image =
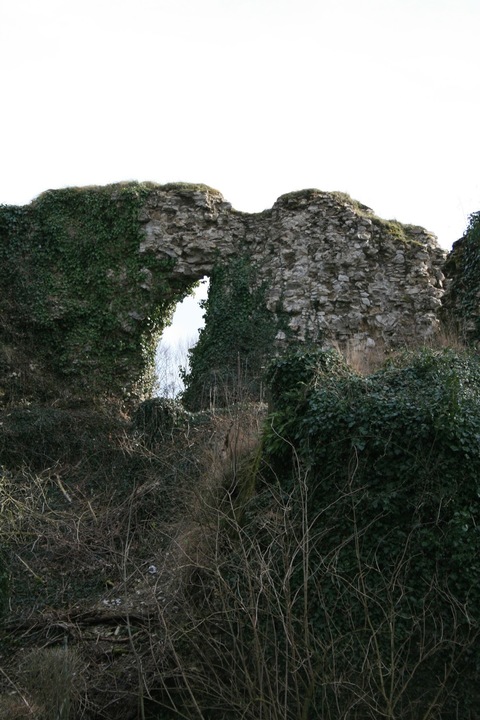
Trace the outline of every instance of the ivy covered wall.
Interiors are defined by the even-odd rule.
[[[432,234],[421,228],[380,220],[372,211],[344,194],[305,190],[284,195],[268,210],[253,214],[238,212],[215,190],[204,185],[127,183],[104,186],[47,191],[27,207],[0,206],[0,402],[65,400],[72,403],[108,396],[130,404],[152,392],[154,352],[157,340],[174,307],[205,274],[212,277],[211,293],[205,307],[207,323],[186,378],[186,401],[193,407],[229,396],[234,385],[259,392],[259,370],[267,357],[297,342],[320,345],[353,343],[361,349],[398,346],[413,339],[421,341],[436,333],[444,287],[442,269],[445,255]]]
[[[199,341],[190,352],[190,370],[182,375],[186,387],[182,397],[186,406],[192,410],[218,405],[226,405],[248,398],[261,399],[263,368],[266,362],[271,356],[275,338],[278,330],[278,323],[266,306],[265,295],[265,284],[258,284],[257,273],[247,257],[239,257],[227,264],[217,264],[211,272],[209,298],[203,302],[205,326],[201,331]]]
[[[173,258],[159,258],[150,252],[138,252],[142,236],[139,214],[153,185],[130,183],[102,187],[74,188],[45,192],[28,207],[0,207],[0,275],[1,289],[0,365],[3,377],[0,390],[5,401],[26,398],[46,399],[63,393],[80,400],[98,395],[127,398],[141,396],[149,392],[152,379],[151,370],[157,337],[167,322],[176,303],[192,290],[192,278],[172,277]]]
[[[269,368],[272,412],[263,437],[264,474],[257,479],[259,493],[244,510],[247,524],[241,529],[253,546],[282,548],[287,512],[293,536],[303,538],[288,560],[279,562],[279,586],[288,584],[295,620],[283,627],[295,628],[289,640],[301,657],[314,657],[313,672],[304,672],[310,711],[301,717],[410,718],[477,718],[480,698],[478,687],[480,607],[480,507],[478,501],[478,480],[480,472],[480,363],[476,353],[424,350],[399,356],[373,375],[358,377],[335,352],[295,350],[274,361]],[[283,644],[272,623],[261,637],[274,637],[277,648]],[[275,539],[268,519],[281,517]],[[278,497],[285,497],[284,514],[279,513]],[[261,567],[262,587],[269,572]]]
[[[476,344],[480,341],[480,211],[471,215],[464,236],[454,244],[445,264],[445,273],[448,279],[447,291],[444,298],[444,311],[445,319],[450,325],[454,325],[457,332],[469,342]]]

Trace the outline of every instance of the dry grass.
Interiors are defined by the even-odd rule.
[[[25,688],[27,696],[32,699],[31,707],[38,708],[34,716],[42,720],[70,720],[81,715],[81,708],[85,698],[85,663],[76,649],[65,647],[57,647],[35,648],[24,657],[19,675],[21,684]]]
[[[186,512],[177,522],[169,527],[170,539],[168,562],[168,576],[172,577],[171,568],[175,567],[176,593],[181,592],[186,588],[194,588],[201,580],[202,572],[212,569],[212,559],[215,555],[215,545],[218,541],[219,509],[228,516],[231,511],[239,513],[247,495],[253,490],[251,484],[254,477],[254,465],[260,449],[261,430],[268,409],[262,404],[238,404],[221,412],[213,413],[207,428],[195,449],[198,471],[197,483],[190,485],[186,492]]]
[[[60,432],[61,462],[46,456],[43,463],[30,465],[15,462],[0,474],[0,545],[6,547],[12,578],[12,589],[0,680],[0,719],[66,720],[111,718],[117,720],[145,720],[149,707],[164,720],[180,717],[161,707],[178,708],[185,718],[204,718],[200,705],[207,699],[228,718],[275,720],[287,718],[293,695],[303,698],[302,720],[309,708],[308,691],[302,676],[318,683],[318,670],[309,659],[311,638],[289,635],[292,643],[275,653],[274,638],[264,637],[257,621],[261,606],[281,627],[293,633],[296,608],[289,603],[287,581],[294,557],[307,556],[309,537],[291,525],[289,497],[271,491],[270,501],[258,516],[265,544],[250,540],[244,532],[243,509],[254,493],[265,405],[238,403],[224,410],[205,414],[202,422],[146,444],[139,433],[125,429],[125,424],[91,423],[90,434],[70,458],[64,425],[52,423],[52,432]],[[342,351],[349,366],[361,375],[377,371],[389,355],[384,348],[363,349],[349,345]],[[225,582],[225,561],[234,544],[239,564],[237,570],[250,584],[241,589]],[[461,342],[443,331],[434,341],[439,348]],[[71,415],[72,431],[82,432],[82,413]],[[283,564],[286,582],[280,588],[276,583],[278,563]],[[54,436],[43,439],[39,447],[56,448]],[[367,691],[375,670],[373,662],[361,693]],[[27,427],[21,436],[22,444],[28,436]],[[331,649],[320,648],[326,658]],[[292,670],[287,678],[285,664]]]
[[[341,343],[334,342],[330,345],[340,353],[349,367],[358,374],[364,376],[372,374],[381,369],[385,362],[403,352],[419,350],[423,348],[440,349],[449,348],[461,353],[467,349],[465,335],[459,327],[443,324],[438,327],[437,331],[427,338],[420,341],[418,338],[413,338],[409,341],[405,341],[402,347],[392,347],[378,340],[373,346],[366,346],[365,342],[349,341]]]
[[[0,717],[5,720],[39,720],[39,710],[34,705],[30,704],[27,700],[23,700],[13,691],[11,695],[6,694],[0,695]]]
[[[451,349],[458,352],[463,352],[468,349],[468,345],[466,333],[461,326],[450,323],[443,323],[438,329],[436,333],[429,339],[427,346],[433,349]]]
[[[340,353],[349,367],[355,372],[363,376],[371,374],[380,369],[391,354],[385,345],[378,343],[374,346],[366,348],[365,343],[352,342],[351,341],[341,344],[336,342],[331,345]]]
[[[29,717],[39,720],[51,720],[44,706],[60,707],[63,698],[54,696],[55,681],[36,686],[36,678],[58,677],[61,670],[82,678],[82,698],[74,697],[77,687],[68,689],[69,720],[79,717],[79,701],[85,719],[107,717],[123,720],[143,717],[136,703],[141,696],[146,704],[157,681],[159,658],[166,656],[161,646],[164,614],[176,613],[184,595],[202,597],[203,569],[211,570],[211,556],[218,538],[215,511],[225,492],[234,494],[235,486],[258,443],[265,407],[237,406],[221,413],[207,414],[199,423],[145,445],[136,430],[126,431],[123,424],[113,424],[111,433],[102,421],[102,432],[95,434],[95,422],[83,446],[92,448],[97,455],[76,453],[69,457],[66,426],[55,421],[45,428],[37,423],[40,410],[21,415],[22,427],[17,434],[22,447],[28,434],[28,421],[37,422],[35,433],[42,433],[30,466],[17,462],[14,432],[9,435],[10,470],[3,467],[0,476],[0,544],[5,548],[11,579],[9,608],[4,630],[5,649],[1,663],[6,674],[0,678],[0,718],[7,720]],[[51,457],[56,446],[63,455],[58,462]],[[82,414],[72,413],[72,431]],[[84,656],[86,664],[78,670],[74,662]],[[75,447],[84,428],[79,424],[74,441]],[[41,687],[53,695],[49,702]],[[65,654],[64,641],[68,639],[68,658]],[[41,457],[42,447],[49,453]]]

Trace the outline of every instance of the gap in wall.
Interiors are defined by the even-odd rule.
[[[157,346],[155,362],[157,380],[154,395],[158,397],[175,398],[184,388],[180,373],[181,368],[188,369],[188,352],[198,341],[199,331],[204,325],[203,310],[200,306],[200,302],[208,297],[209,279],[205,276],[192,294],[177,304],[171,324],[164,331]]]

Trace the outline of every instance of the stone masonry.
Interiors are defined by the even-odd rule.
[[[439,323],[438,314],[444,289],[443,265],[446,254],[438,245],[434,235],[419,227],[381,220],[368,208],[340,193],[306,190],[281,196],[271,209],[254,215],[234,211],[218,192],[202,186],[194,190],[190,186],[174,185],[161,187],[151,193],[140,216],[145,232],[140,251],[176,259],[172,274],[194,279],[208,275],[216,261],[228,263],[232,257],[246,256],[256,268],[258,282],[265,282],[267,306],[277,320],[286,319],[276,335],[280,346],[291,339],[325,343],[350,341],[364,347],[399,345],[412,340],[425,340],[434,333]]]
[[[150,386],[152,350],[174,307],[203,275],[210,275],[219,264],[233,267],[249,264],[249,282],[254,283],[271,317],[272,354],[297,341],[327,345],[353,343],[358,349],[394,347],[427,340],[438,329],[445,277],[441,271],[446,257],[432,234],[421,228],[379,219],[371,210],[343,194],[306,190],[281,196],[270,210],[251,214],[235,211],[219,192],[202,185],[163,185],[130,183],[96,188],[67,189],[45,193],[26,208],[0,207],[0,315],[0,401],[53,397],[59,384],[74,396],[86,398],[103,393],[117,397],[141,398]],[[221,311],[214,320],[221,335]],[[123,208],[132,208],[127,220]],[[115,222],[116,212],[124,225]]]

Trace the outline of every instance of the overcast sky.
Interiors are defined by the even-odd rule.
[[[271,206],[280,194],[308,187],[344,191],[371,207],[380,216],[426,226],[447,250],[464,231],[469,213],[480,209],[480,81],[478,45],[480,30],[480,0],[0,0],[0,57],[2,100],[0,119],[0,204],[24,204],[48,188],[138,180],[203,182],[218,189],[237,209],[256,212]]]

